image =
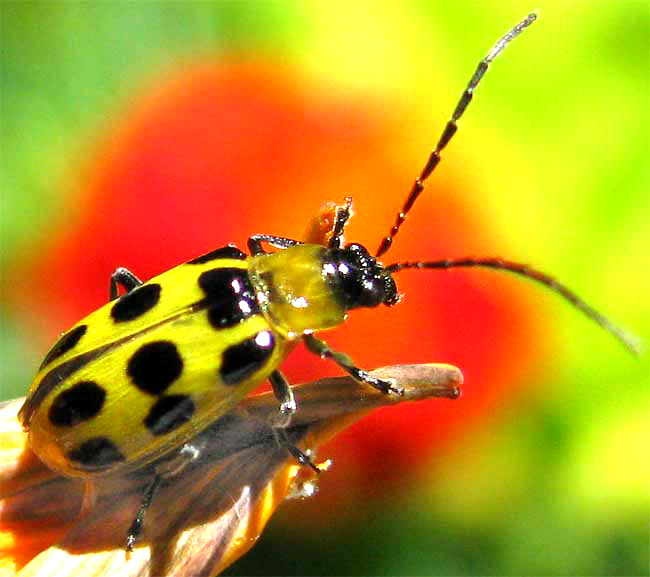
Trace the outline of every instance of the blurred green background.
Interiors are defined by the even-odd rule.
[[[501,33],[535,8],[541,18],[491,66],[438,170],[395,250],[395,258],[455,256],[495,252],[551,271],[607,314],[650,343],[649,273],[650,159],[649,127],[650,9],[647,1],[539,2],[534,5],[521,2],[293,2],[161,3],[3,2],[2,9],[2,226],[0,376],[1,400],[23,395],[48,342],[104,299],[110,270],[121,263],[146,277],[179,261],[130,256],[135,247],[164,238],[165,253],[185,253],[174,240],[176,221],[183,221],[182,238],[195,234],[193,250],[241,240],[251,232],[299,235],[318,198],[325,202],[354,194],[359,221],[371,221],[363,241],[375,246],[480,58]],[[392,457],[422,443],[415,435],[373,448],[373,459],[358,458],[376,490],[359,481],[353,436],[349,457],[334,461],[342,484],[332,485],[323,474],[320,494],[309,502],[293,503],[279,513],[251,553],[227,571],[231,574],[532,575],[649,575],[650,435],[647,351],[635,358],[570,308],[526,285],[512,297],[526,312],[534,336],[510,334],[504,356],[483,379],[471,379],[490,353],[458,324],[459,349],[428,347],[426,358],[451,362],[466,370],[465,404],[443,407],[454,423],[435,449],[414,453],[411,467]],[[261,172],[236,214],[216,205],[211,226],[198,227],[178,205],[163,205],[154,181],[110,189],[123,142],[138,143],[138,131],[147,131],[146,110],[174,98],[157,88],[196,64],[262,71],[259,93],[243,92],[266,103],[266,86],[283,115],[257,113],[247,142],[271,129],[276,147],[250,152],[237,175]],[[354,354],[370,365],[404,358],[390,342],[373,353]],[[390,327],[404,342],[421,312],[419,308]],[[408,226],[424,235],[450,237],[436,246],[456,253],[435,254]],[[213,124],[196,117],[190,125],[198,148]],[[472,404],[473,388],[496,390],[490,402]],[[73,306],[87,281],[94,306]],[[318,117],[310,132],[288,128],[306,120],[295,113]],[[135,210],[136,190],[147,196],[148,212]],[[182,188],[175,197],[190,206],[195,191]],[[456,303],[453,314],[469,319],[475,314]],[[224,132],[223,157],[237,137]],[[476,322],[500,335],[489,316]],[[401,176],[396,190],[382,169]],[[290,138],[294,148],[283,158],[278,152]],[[124,202],[123,218],[111,208],[111,202]],[[428,278],[409,281],[426,293]],[[160,148],[173,156],[175,142],[163,142]],[[399,476],[400,484],[382,484],[381,478]],[[445,216],[449,205],[464,217]],[[292,97],[285,107],[283,85]],[[378,181],[390,182],[390,196]],[[295,369],[296,379],[312,373]]]

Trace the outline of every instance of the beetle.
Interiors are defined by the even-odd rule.
[[[307,455],[287,441],[284,431],[297,407],[290,387],[279,367],[293,341],[301,340],[312,353],[335,362],[352,377],[387,394],[402,394],[391,380],[375,378],[314,334],[342,324],[351,310],[398,304],[399,296],[394,274],[409,269],[441,269],[476,266],[508,271],[539,282],[559,294],[632,349],[635,345],[630,337],[552,277],[527,266],[497,258],[473,258],[402,262],[385,265],[381,262],[440,159],[486,70],[508,43],[537,19],[534,12],[509,30],[478,65],[389,231],[374,254],[358,243],[343,245],[342,234],[352,211],[350,198],[338,211],[328,245],[307,244],[284,237],[262,234],[248,238],[249,255],[233,245],[224,246],[176,267],[144,283],[134,274],[121,266],[110,277],[109,302],[76,324],[56,342],[42,363],[19,414],[33,451],[51,468],[69,476],[81,477],[90,483],[99,476],[131,471],[176,450],[180,465],[193,457],[191,439],[268,378],[281,406],[274,427],[278,439],[300,463],[316,468]],[[141,533],[145,510],[166,473],[160,472],[146,488],[139,512],[127,535],[127,549],[131,549]],[[278,250],[268,253],[266,245]]]

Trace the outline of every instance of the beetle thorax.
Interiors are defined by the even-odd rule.
[[[262,310],[275,329],[291,339],[310,333],[332,328],[344,322],[348,310],[363,307],[372,307],[382,304],[392,305],[397,301],[395,284],[391,276],[384,273],[383,268],[361,245],[352,244],[340,249],[328,249],[322,246],[305,244],[291,247],[274,253],[255,256],[250,259],[249,273]]]
[[[328,251],[324,246],[304,244],[291,247],[274,253],[255,256],[250,259],[249,274],[256,291],[257,298],[263,312],[274,328],[291,340],[302,335],[335,327],[346,319],[346,307],[337,297],[335,289],[323,269]]]

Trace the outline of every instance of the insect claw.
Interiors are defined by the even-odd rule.
[[[402,387],[398,387],[393,385],[390,386],[389,392],[395,394],[399,396],[404,396],[406,390]],[[395,382],[393,379],[393,383]]]

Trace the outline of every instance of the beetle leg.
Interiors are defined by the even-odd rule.
[[[126,541],[126,548],[128,552],[132,552],[135,544],[140,540],[143,530],[145,515],[150,506],[154,496],[162,481],[178,474],[185,468],[185,466],[198,457],[200,453],[200,448],[190,443],[185,443],[173,458],[162,465],[153,478],[145,488],[139,509],[128,531]]]
[[[327,245],[329,249],[338,249],[341,245],[341,239],[343,235],[345,226],[352,215],[352,197],[345,197],[345,205],[337,210],[336,218],[332,234]]]
[[[319,468],[313,462],[307,453],[304,452],[293,444],[288,437],[285,428],[275,427],[272,429],[278,443],[286,448],[286,449],[301,465],[310,467],[314,472],[319,473],[321,472]]]
[[[141,537],[143,528],[145,513],[151,504],[153,497],[163,478],[161,475],[156,475],[150,483],[146,486],[139,510],[128,531],[126,541],[126,548],[128,552],[132,552],[135,544]]]
[[[271,235],[260,234],[249,237],[247,244],[250,252],[254,256],[262,254],[268,254],[261,245],[264,241],[275,248],[284,249],[304,243],[297,240]]]
[[[269,378],[271,383],[275,397],[280,403],[279,412],[273,420],[273,426],[276,428],[285,428],[289,426],[291,419],[297,408],[295,398],[287,380],[283,374],[278,370],[272,372]]]
[[[365,370],[358,368],[346,354],[332,350],[326,342],[310,334],[308,335],[303,335],[303,340],[308,350],[321,357],[331,359],[356,380],[363,383],[369,384],[383,393],[392,393],[402,395],[404,390],[395,386],[394,381],[381,379],[372,376]]]
[[[286,430],[290,423],[291,419],[297,408],[294,395],[285,376],[278,370],[272,372],[269,378],[272,386],[275,397],[280,401],[280,410],[276,417],[272,421],[274,435],[279,443],[284,446],[291,455],[303,466],[308,466],[317,473],[320,473],[320,469],[315,465],[308,455],[297,447],[289,440]]]
[[[128,292],[143,284],[141,280],[127,269],[123,267],[119,267],[112,273],[110,281],[109,298],[111,301],[116,299],[119,295],[119,288],[120,286]]]

